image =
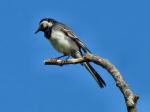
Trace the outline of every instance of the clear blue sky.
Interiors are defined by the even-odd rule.
[[[130,86],[140,97],[138,105],[139,112],[148,112],[150,109],[150,90],[149,86],[150,82],[150,74],[149,76],[150,63],[150,2],[145,0],[128,0],[124,1],[116,0],[74,0],[43,0],[39,1],[35,0],[0,0],[0,25],[1,27],[0,40],[0,112],[126,112],[126,109],[123,96],[115,85],[114,81],[110,75],[103,69],[95,64],[95,68],[101,73],[107,84],[107,88],[100,89],[89,73],[81,65],[70,65],[62,67],[54,66],[47,66],[43,64],[44,59],[62,55],[56,52],[43,36],[43,34],[33,35],[41,18],[46,17],[54,18],[69,25],[76,33],[87,45],[91,50],[94,53],[110,60],[117,66]]]

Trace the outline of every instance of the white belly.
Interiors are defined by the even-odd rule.
[[[71,39],[66,36],[63,32],[59,31],[55,31],[55,34],[53,30],[51,36],[50,41],[55,49],[58,51],[67,55],[70,55],[74,52],[79,50],[79,49],[76,43]]]

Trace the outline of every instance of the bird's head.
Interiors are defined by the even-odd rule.
[[[53,26],[56,22],[54,19],[48,18],[43,18],[39,23],[39,27],[35,33],[35,34],[39,32],[39,31],[43,31],[44,32]]]

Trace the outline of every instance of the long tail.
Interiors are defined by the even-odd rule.
[[[91,74],[101,88],[103,88],[105,85],[106,87],[106,85],[105,81],[101,78],[100,74],[98,74],[94,68],[89,64],[91,63],[86,62],[82,64],[85,66],[85,67]]]
[[[85,67],[91,74],[101,88],[103,88],[105,85],[106,87],[106,85],[105,81],[101,78],[100,74],[97,73],[95,69],[91,66],[89,62],[84,62],[83,64]],[[75,57],[81,57],[82,56],[80,52],[77,52],[75,55]]]

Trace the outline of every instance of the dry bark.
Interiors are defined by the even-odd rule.
[[[93,62],[98,65],[99,65],[108,71],[115,81],[117,86],[123,95],[124,97],[127,109],[128,112],[137,112],[137,106],[136,108],[137,101],[139,98],[139,96],[135,95],[131,89],[128,85],[123,78],[122,74],[119,71],[115,66],[116,65],[114,65],[109,61],[108,60],[96,55],[91,54],[87,54],[87,55],[81,58],[74,59],[70,59],[64,60],[54,58],[46,60],[44,63],[47,65],[57,65],[61,66],[69,64],[76,64],[86,62]]]

